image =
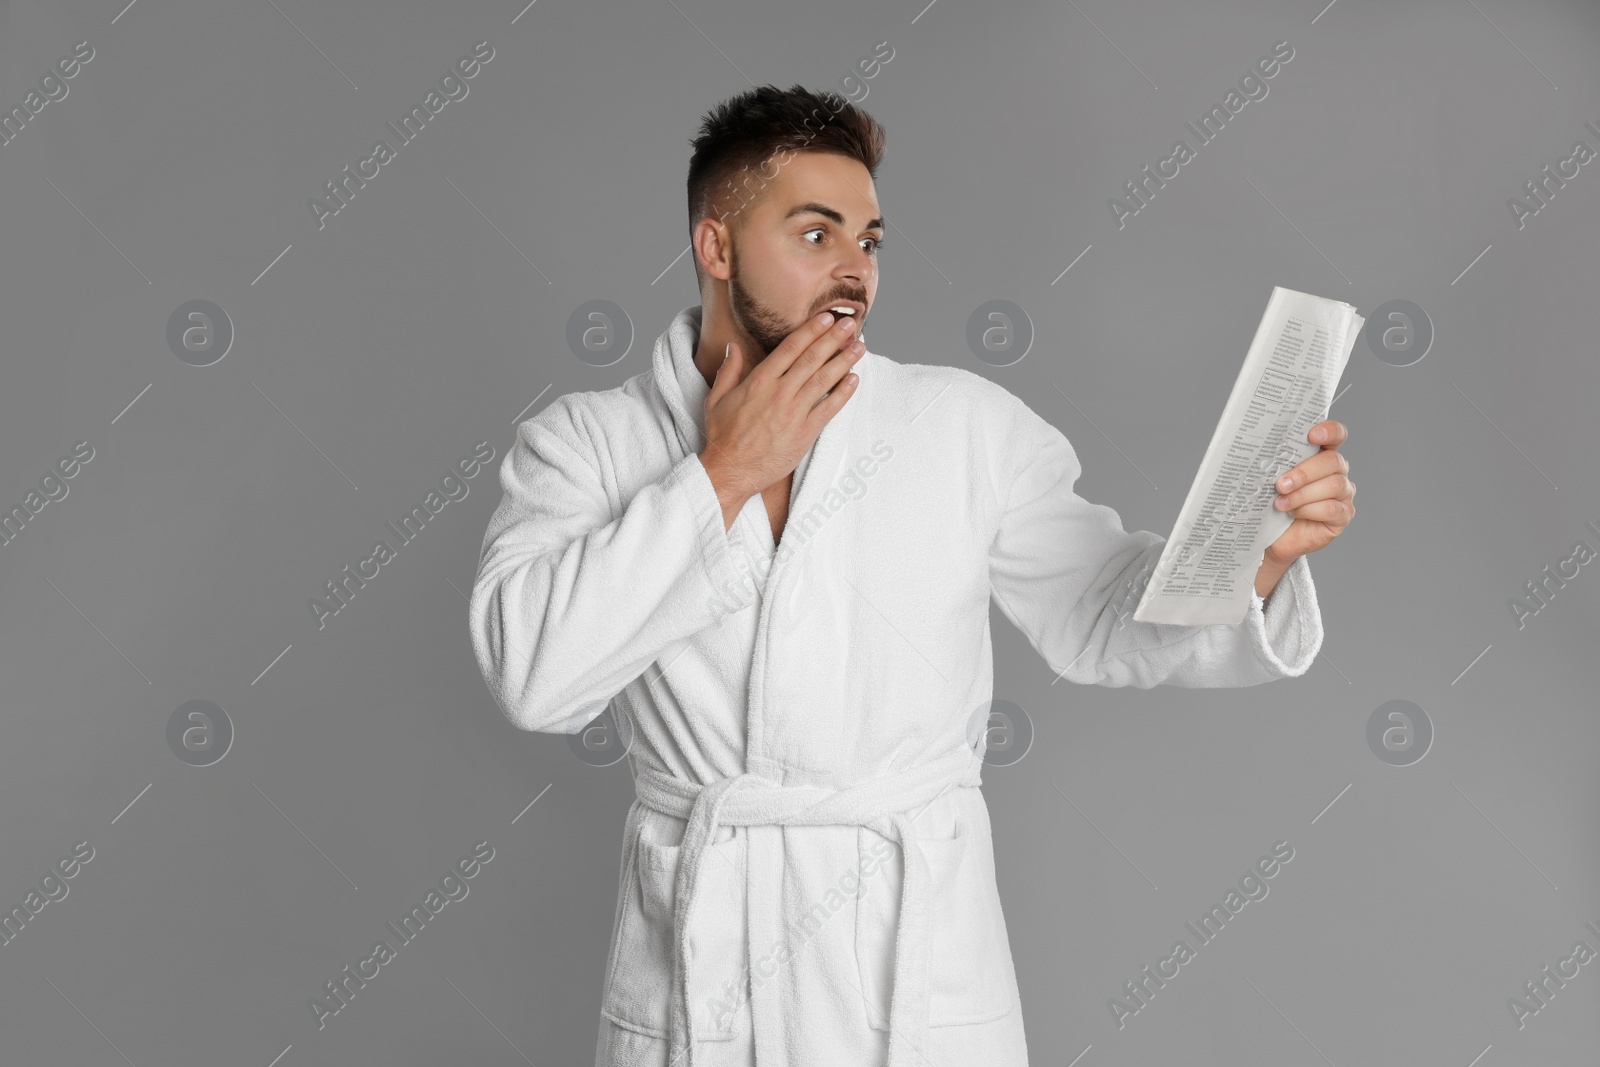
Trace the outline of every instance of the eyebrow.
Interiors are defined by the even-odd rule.
[[[809,213],[819,214],[842,226],[844,225],[844,218],[841,213],[819,202],[812,201],[800,204],[792,208],[785,216],[786,220],[802,214]],[[881,216],[870,221],[865,228],[870,229],[884,229],[885,219]]]

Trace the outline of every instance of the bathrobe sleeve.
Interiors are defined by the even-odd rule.
[[[1186,626],[1137,622],[1132,618],[1147,576],[1154,571],[1166,539],[1147,531],[1126,532],[1113,508],[1087,502],[1073,490],[1082,469],[1067,437],[1008,392],[1003,469],[1010,475],[997,489],[1003,504],[989,554],[991,589],[1004,614],[1025,634],[1053,671],[1076,683],[1149,688],[1162,683],[1190,687],[1241,687],[1305,673],[1320,648],[1324,631],[1306,556],[1297,557],[1266,600],[1252,591],[1250,608],[1242,623]]]
[[[694,634],[756,595],[735,558],[735,541],[727,534],[715,489],[699,457],[691,453],[614,508],[578,405],[564,396],[519,425],[517,441],[499,467],[503,494],[485,533],[469,608],[472,645],[481,672],[507,719],[523,730],[576,734],[670,645]]]

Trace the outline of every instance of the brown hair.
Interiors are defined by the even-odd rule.
[[[887,131],[872,116],[836,93],[817,94],[797,84],[785,91],[769,84],[757,87],[717,104],[704,116],[698,135],[691,142],[694,149],[688,172],[687,195],[691,236],[700,219],[710,216],[738,228],[744,209],[750,207],[776,174],[780,162],[772,162],[776,155],[807,150],[839,153],[859,161],[875,180],[883,155]],[[705,280],[697,254],[694,259],[697,282]]]

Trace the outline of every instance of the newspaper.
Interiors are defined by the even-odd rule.
[[[1327,418],[1332,397],[1365,320],[1352,305],[1275,286],[1177,521],[1133,615],[1134,621],[1189,625],[1243,622],[1250,608],[1256,574],[1265,550],[1292,524],[1293,516],[1274,507],[1277,480],[1283,473],[1321,449],[1306,439],[1311,427]]]

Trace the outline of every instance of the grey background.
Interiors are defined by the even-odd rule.
[[[633,794],[626,761],[601,770],[576,759],[563,736],[518,733],[496,710],[468,646],[465,600],[515,424],[566,391],[608,389],[647,369],[651,342],[696,294],[683,203],[689,139],[707,107],[758,82],[836,90],[881,40],[895,55],[854,97],[890,130],[877,191],[892,225],[868,344],[898,361],[966,366],[1017,393],[1068,434],[1084,464],[1081,493],[1166,536],[1274,284],[1375,308],[1401,298],[1426,309],[1437,335],[1421,362],[1396,368],[1358,340],[1331,414],[1347,424],[1359,519],[1312,563],[1328,638],[1307,676],[1241,691],[1066,689],[997,611],[996,695],[1026,709],[1037,735],[1025,760],[985,771],[1005,907],[1035,1063],[1587,1065],[1600,1042],[1600,963],[1590,963],[1519,1031],[1506,1002],[1600,923],[1594,686],[1599,578],[1587,567],[1521,630],[1506,604],[1600,522],[1593,303],[1600,176],[1590,164],[1519,230],[1506,202],[1600,123],[1596,4],[1478,0],[993,5],[959,1],[749,6],[696,0],[605,7],[572,3],[50,2],[0,3],[0,104],[9,111],[84,38],[97,54],[0,154],[0,505],[9,511],[82,439],[96,455],[0,554],[0,908],[19,906],[79,840],[95,855],[0,954],[0,1059],[6,1064],[562,1064],[591,1062],[624,815]],[[1281,839],[1296,850],[1270,889],[1120,1031],[1106,1004]],[[469,888],[321,1031],[307,1004],[482,839],[496,850]],[[306,204],[483,39],[496,50],[477,78],[321,231]],[[1268,87],[1120,230],[1106,204],[1281,39],[1296,50]],[[495,459],[324,628],[306,605],[484,439]],[[1025,308],[1037,339],[1016,366],[987,367],[964,344],[967,314],[994,297]],[[623,307],[637,336],[622,360],[597,369],[566,346],[568,315],[595,298]],[[225,359],[196,368],[167,347],[168,316],[196,298],[222,306],[237,333]],[[1436,733],[1421,762],[1390,767],[1367,747],[1367,718],[1394,698],[1420,705]],[[219,704],[236,734],[219,763],[191,767],[167,743],[169,718],[191,699]]]

